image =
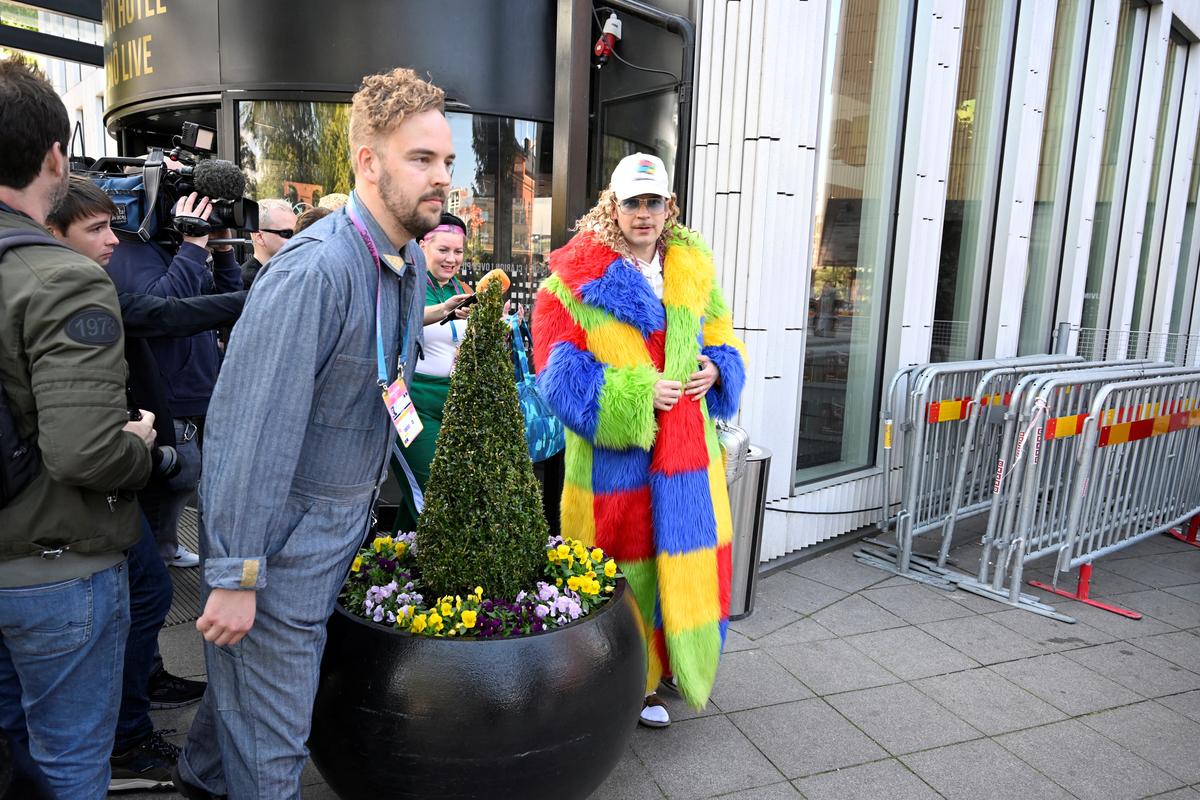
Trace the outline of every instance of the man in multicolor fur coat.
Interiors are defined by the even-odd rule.
[[[565,482],[561,508],[562,532],[604,549],[616,559],[638,603],[648,642],[647,696],[639,721],[654,728],[669,725],[667,710],[655,693],[661,680],[670,680],[690,706],[704,707],[711,691],[728,622],[732,530],[724,467],[713,420],[735,415],[745,379],[744,344],[733,335],[730,312],[717,282],[711,253],[699,235],[678,223],[678,210],[662,160],[639,152],[620,161],[596,206],[579,220],[573,240],[550,255],[551,276],[539,288],[532,325],[539,393],[567,427]]]

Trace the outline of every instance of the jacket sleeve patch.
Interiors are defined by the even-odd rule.
[[[66,321],[64,325],[66,335],[75,342],[88,345],[110,345],[119,341],[122,332],[121,323],[109,311],[99,308],[88,308],[71,315]]]

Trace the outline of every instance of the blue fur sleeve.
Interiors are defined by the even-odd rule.
[[[707,406],[711,417],[729,421],[735,416],[738,410],[741,395],[745,382],[745,366],[739,351],[732,346],[723,344],[708,346],[701,349],[702,354],[710,358],[717,367],[720,375],[718,380],[706,395]]]
[[[545,365],[536,377],[539,394],[568,429],[589,441],[594,441],[598,422],[601,390],[604,384],[604,366],[589,353],[579,350],[572,342],[560,341],[552,349]]]

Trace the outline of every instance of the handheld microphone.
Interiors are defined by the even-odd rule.
[[[500,268],[494,268],[483,276],[476,284],[475,293],[471,295],[453,311],[445,315],[439,323],[444,325],[451,320],[458,308],[462,308],[477,302],[479,294],[485,290],[487,286],[494,282],[500,282],[502,292],[507,291],[511,285],[510,277]]]

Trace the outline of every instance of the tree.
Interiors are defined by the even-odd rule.
[[[483,290],[458,354],[425,495],[425,508],[418,522],[416,560],[429,593],[440,596],[470,593],[480,585],[488,598],[513,599],[519,591],[532,589],[543,572],[548,529],[541,506],[540,490],[530,462],[510,358],[505,343],[505,325],[501,317],[502,287],[494,280]]]

